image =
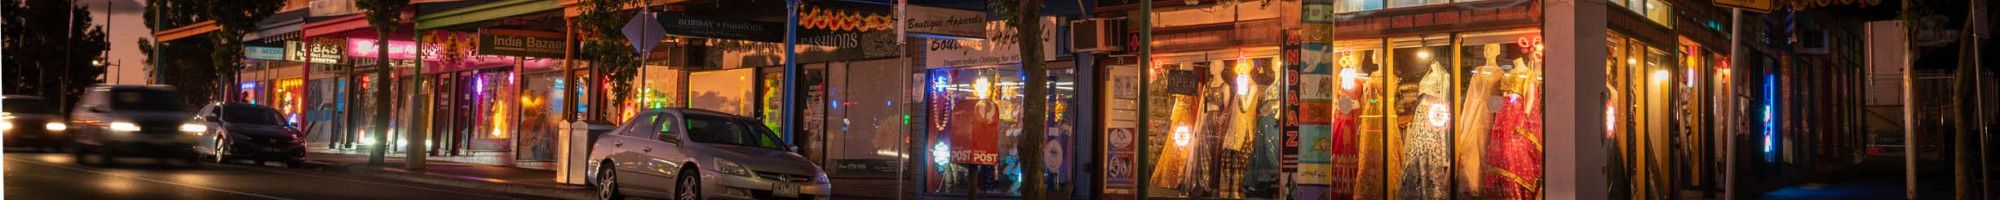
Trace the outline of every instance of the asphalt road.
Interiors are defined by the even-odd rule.
[[[290,169],[278,165],[260,166],[249,164],[225,164],[205,163],[198,167],[187,167],[179,161],[172,161],[162,164],[157,160],[145,158],[124,158],[115,166],[79,165],[68,154],[52,153],[27,153],[7,152],[0,157],[4,159],[4,198],[9,199],[299,199],[541,199],[537,197],[507,195],[498,192],[358,177],[351,175],[307,169]]]

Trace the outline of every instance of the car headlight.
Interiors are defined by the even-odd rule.
[[[200,134],[206,131],[207,127],[203,125],[199,124],[183,124],[178,127],[179,131],[195,134]]]
[[[45,130],[54,131],[61,131],[66,130],[67,126],[62,122],[49,122],[44,125]]]
[[[10,130],[13,128],[14,124],[10,121],[0,121],[0,130]]]
[[[109,130],[124,132],[133,132],[140,131],[140,127],[135,124],[128,122],[112,122],[109,126]]]
[[[753,173],[748,169],[736,163],[721,159],[717,159],[713,161],[718,167],[718,169],[722,174],[733,175],[748,177],[751,177]]]

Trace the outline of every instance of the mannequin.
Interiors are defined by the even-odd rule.
[[[1403,171],[1399,199],[1444,199],[1450,196],[1447,186],[1450,182],[1448,172],[1450,158],[1446,156],[1449,150],[1447,146],[1450,141],[1449,126],[1451,110],[1447,95],[1450,85],[1448,71],[1441,68],[1439,63],[1434,62],[1429,65],[1429,72],[1419,81],[1419,101],[1416,105],[1414,115],[1409,116],[1415,118],[1405,126],[1404,141],[1406,148],[1403,152],[1404,158],[1402,165]]]

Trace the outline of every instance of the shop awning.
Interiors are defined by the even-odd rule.
[[[301,37],[314,37],[340,33],[353,30],[368,28],[370,27],[363,14],[353,14],[347,16],[337,17],[322,21],[310,22],[302,25]]]
[[[180,27],[157,32],[154,36],[155,41],[171,41],[196,36],[216,31],[220,29],[218,25],[216,25],[214,21],[204,21]]]
[[[416,17],[416,29],[425,30],[490,20],[533,13],[561,9],[561,5],[554,1],[538,0],[506,0],[428,14]]]
[[[282,41],[299,39],[300,32],[305,21],[306,17],[309,13],[307,9],[294,10],[277,13],[266,19],[257,23],[259,30],[247,34],[242,36],[242,40],[258,43],[272,43]]]

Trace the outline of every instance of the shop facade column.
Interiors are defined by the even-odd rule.
[[[1607,92],[1605,85],[1606,35],[1607,25],[1606,14],[1607,2],[1602,0],[1552,0],[1544,2],[1544,34],[1548,64],[1545,88],[1545,128],[1546,198],[1559,200],[1578,199],[1602,199],[1608,197],[1607,177],[1605,173],[1607,150],[1605,144],[1605,104]]]

